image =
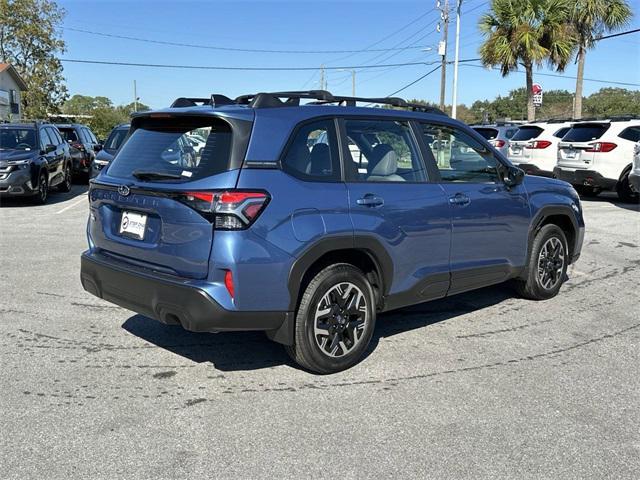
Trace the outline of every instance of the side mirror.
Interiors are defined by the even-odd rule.
[[[46,144],[45,151],[44,149],[45,154],[51,153],[56,151],[57,147],[56,146],[52,144],[48,144],[47,146]]]
[[[525,173],[522,169],[513,166],[509,166],[506,171],[503,180],[506,186],[510,188],[514,187],[522,183],[524,179]]]
[[[94,146],[94,150],[96,153],[102,150],[103,149],[103,145],[101,144],[95,144]]]

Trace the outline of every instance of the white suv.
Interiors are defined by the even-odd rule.
[[[558,162],[554,172],[555,177],[573,184],[584,196],[597,195],[603,190],[615,190],[622,201],[629,202],[638,202],[640,195],[631,189],[629,181],[635,145],[640,138],[640,119],[622,118],[602,121],[587,121],[574,124],[559,144],[557,156]]]
[[[636,193],[640,193],[640,140],[635,144],[634,157],[633,162],[632,169],[629,175],[629,182],[632,190]]]
[[[538,122],[522,125],[511,139],[508,151],[508,158],[513,164],[518,166],[528,174],[541,176],[552,177],[557,160],[557,147],[563,136],[570,130],[571,124],[565,121],[549,121],[547,122]]]

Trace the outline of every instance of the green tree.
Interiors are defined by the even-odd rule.
[[[634,91],[621,88],[612,88],[604,88],[586,98],[584,102],[584,108],[588,116],[605,117],[628,114],[636,115],[640,115],[640,91],[636,90]]]
[[[12,64],[24,79],[28,89],[22,96],[23,110],[27,118],[44,118],[49,113],[59,112],[59,108],[66,98],[67,92],[62,74],[62,64],[56,55],[65,51],[65,44],[58,32],[65,13],[53,0],[0,0],[0,61]]]
[[[593,48],[599,35],[619,29],[628,23],[632,16],[631,7],[623,0],[575,0],[572,15],[572,23],[577,35],[578,44],[577,55],[577,73],[575,97],[574,118],[578,119],[582,117],[582,99],[585,58],[587,50]]]
[[[532,122],[535,118],[532,89],[533,81],[533,67],[542,65],[545,61],[558,71],[563,71],[573,54],[576,40],[573,30],[568,21],[571,11],[570,0],[492,0],[490,12],[483,15],[480,20],[479,26],[486,39],[479,49],[483,65],[491,67],[500,67],[503,77],[518,69],[519,65],[523,66],[526,74],[527,108],[527,119]]]

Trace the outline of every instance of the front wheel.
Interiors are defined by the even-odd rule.
[[[521,296],[534,300],[542,300],[551,298],[557,295],[566,277],[566,272],[569,260],[568,246],[565,234],[561,228],[554,224],[547,224],[540,229],[534,239],[528,266],[527,278],[516,281],[516,289]]]
[[[39,176],[38,183],[38,189],[34,198],[34,202],[39,205],[42,205],[46,203],[48,196],[48,182],[46,174],[42,171]]]
[[[296,318],[294,345],[287,348],[289,355],[301,366],[311,371],[324,374],[337,372],[355,365],[361,358],[371,339],[375,326],[376,314],[373,289],[361,270],[349,264],[335,264],[320,271],[311,281],[305,290],[300,302]]]

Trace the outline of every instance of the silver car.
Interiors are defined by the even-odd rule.
[[[493,124],[491,125],[472,125],[471,127],[487,140],[499,151],[506,157],[508,154],[509,141],[519,128],[516,124]]]

